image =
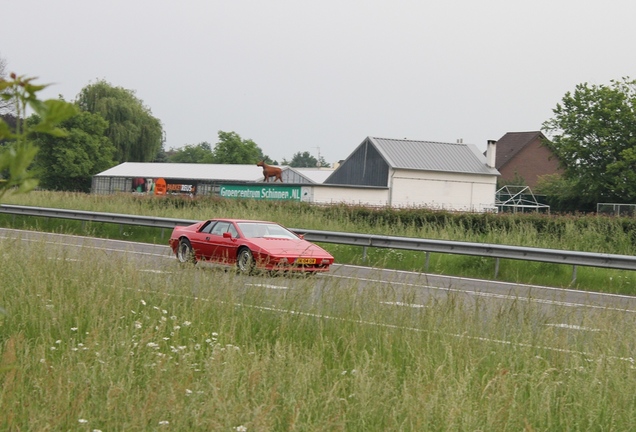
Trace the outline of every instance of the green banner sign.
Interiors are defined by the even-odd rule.
[[[296,200],[300,201],[301,197],[301,186],[265,186],[260,184],[258,185],[220,185],[220,196],[227,198],[247,198],[269,200]]]

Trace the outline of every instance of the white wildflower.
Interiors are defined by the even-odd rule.
[[[79,420],[78,418],[78,422],[82,424],[84,424],[88,423],[88,420],[80,418]]]
[[[142,299],[140,302],[141,302],[141,304],[145,306],[146,304],[145,300]]]

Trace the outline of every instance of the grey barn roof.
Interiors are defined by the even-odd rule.
[[[209,180],[258,181],[262,179],[262,169],[254,164],[246,165],[205,164],[189,163],[153,163],[131,162],[126,162],[111,168],[96,175],[98,177],[102,176],[107,177],[146,177],[153,178],[158,177],[178,179]]]
[[[395,169],[405,169],[427,171],[452,172],[492,175],[499,175],[497,169],[486,166],[486,158],[475,145],[462,143],[449,143],[400,139],[392,139],[373,137],[367,137],[390,166]]]
[[[148,178],[187,179],[203,181],[224,181],[257,182],[263,181],[262,168],[252,164],[209,164],[187,163],[157,163],[125,162],[93,176],[95,177],[123,177],[130,178],[141,177]],[[286,166],[280,166],[283,171],[283,176],[286,182],[294,182],[314,184],[320,184],[334,171],[330,169],[306,168],[293,168]]]

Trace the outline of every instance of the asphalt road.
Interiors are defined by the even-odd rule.
[[[315,286],[313,297],[317,299],[330,289],[335,289],[343,284],[355,284],[359,290],[376,290],[384,296],[384,303],[398,307],[413,308],[423,307],[435,299],[443,300],[451,296],[469,306],[474,304],[487,305],[495,310],[509,304],[528,304],[542,309],[546,315],[556,317],[552,325],[576,330],[583,319],[597,314],[616,313],[632,316],[636,313],[636,297],[590,292],[548,287],[420,273],[335,264],[329,273],[314,276],[311,280]],[[176,264],[176,259],[168,246],[105,239],[0,228],[0,241],[10,239],[39,248],[49,245],[66,248],[69,254],[75,253],[78,260],[87,248],[97,250],[106,254],[126,254],[129,259],[138,260],[136,266],[142,271],[159,273],[167,268],[183,272]],[[297,281],[292,278],[260,276],[245,277],[244,286],[256,286],[276,292],[293,289]],[[211,275],[217,270],[210,268]],[[197,294],[195,287],[193,294]]]

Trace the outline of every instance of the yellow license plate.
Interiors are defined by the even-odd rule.
[[[316,259],[314,258],[299,258],[294,262],[297,264],[314,264],[316,263]]]

